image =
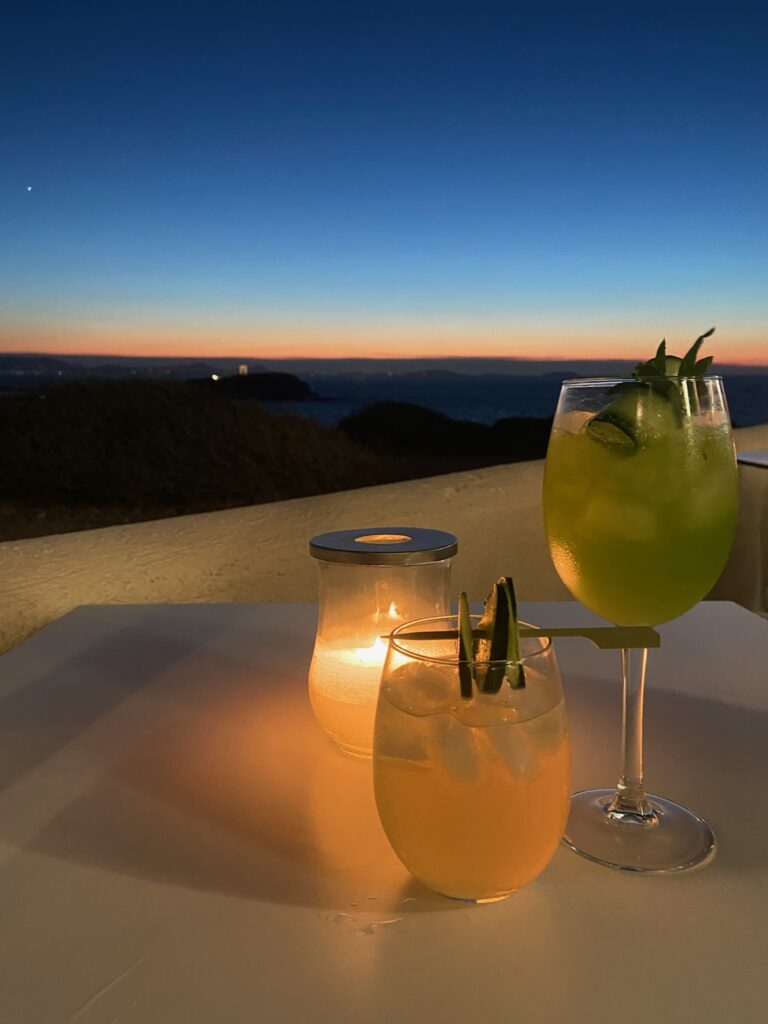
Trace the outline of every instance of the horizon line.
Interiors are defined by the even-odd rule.
[[[302,355],[277,356],[267,355],[263,356],[236,354],[196,355],[163,355],[135,354],[94,351],[60,352],[40,350],[11,350],[6,352],[0,351],[0,358],[11,356],[44,357],[57,359],[76,358],[94,358],[144,360],[209,361],[223,360],[272,362],[277,361],[296,362],[322,361],[327,362],[360,361],[376,362],[391,361],[413,362],[418,361],[467,361],[488,360],[514,362],[544,362],[548,363],[569,362],[638,362],[634,356],[574,356],[544,355],[540,356],[485,354],[461,355],[390,355],[358,356],[354,355],[334,356]],[[736,360],[723,361],[722,365],[768,368],[768,361]]]

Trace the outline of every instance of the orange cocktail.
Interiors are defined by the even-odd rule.
[[[559,675],[553,650],[545,639],[524,640],[525,688],[513,689],[506,684],[495,694],[473,692],[471,699],[460,698],[456,657],[448,647],[436,654],[434,644],[406,645],[396,637],[415,623],[392,634],[398,665],[391,657],[385,666],[377,709],[374,743],[374,779],[376,800],[382,824],[393,848],[408,870],[428,887],[447,896],[478,901],[500,899],[531,881],[542,871],[554,853],[565,826],[570,794],[570,745]],[[428,622],[446,624],[451,618]]]

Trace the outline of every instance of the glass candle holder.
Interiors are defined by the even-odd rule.
[[[389,526],[335,531],[312,538],[309,553],[318,560],[319,590],[319,613],[317,633],[309,675],[309,696],[316,719],[334,743],[342,752],[359,757],[371,757],[375,711],[381,673],[392,629],[410,620],[449,613],[451,560],[459,548],[455,535],[431,529]]]

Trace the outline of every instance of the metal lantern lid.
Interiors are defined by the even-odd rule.
[[[414,565],[440,561],[454,556],[458,549],[457,539],[453,534],[438,530],[404,526],[378,526],[365,528],[331,531],[312,538],[309,543],[310,554],[317,559],[331,562],[362,565]]]

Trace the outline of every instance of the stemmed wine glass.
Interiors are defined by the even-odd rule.
[[[714,376],[633,380],[575,380],[563,382],[547,455],[544,486],[545,525],[554,566],[573,596],[592,611],[620,626],[654,626],[685,613],[709,592],[726,563],[735,530],[738,494],[736,459],[722,379]],[[623,699],[622,771],[616,789],[587,790],[573,795],[565,840],[577,852],[605,864],[642,873],[688,868],[707,858],[714,849],[714,837],[707,823],[695,813],[667,799],[646,794],[643,775],[643,703],[647,650],[622,651]]]

